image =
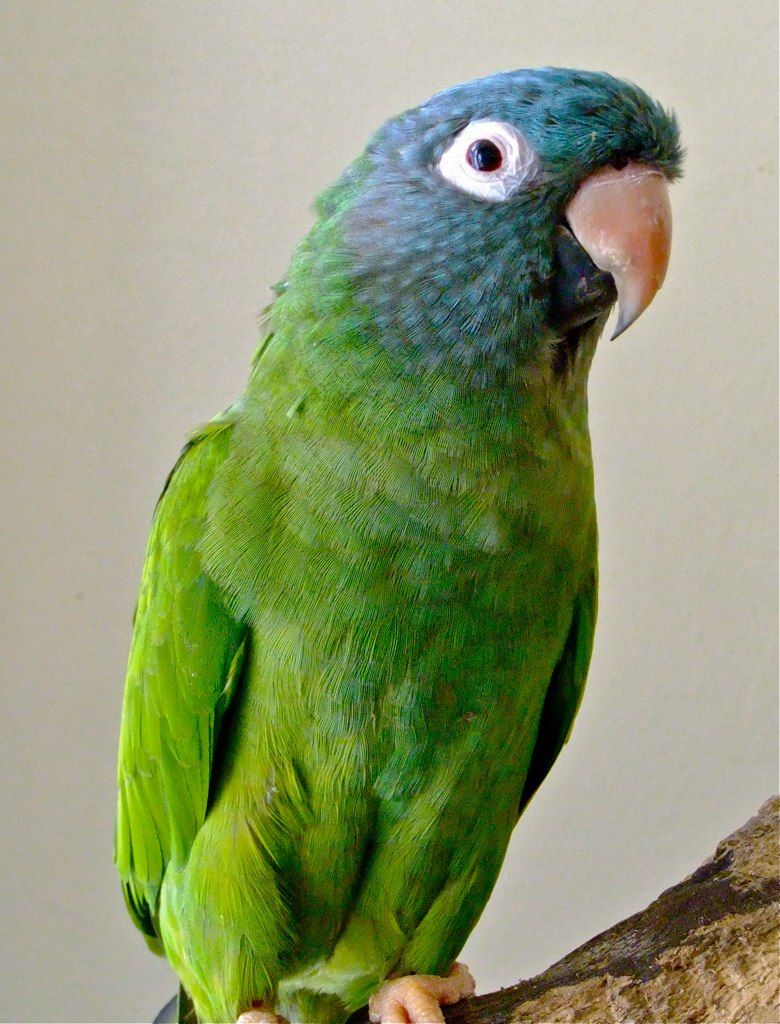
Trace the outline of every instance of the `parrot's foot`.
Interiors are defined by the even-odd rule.
[[[387,981],[369,1000],[369,1019],[376,1024],[444,1024],[444,1018],[439,1006],[452,1004],[475,994],[475,982],[465,964],[456,963],[447,978],[430,975],[411,975]]]
[[[275,1014],[271,1009],[264,1007],[254,1007],[240,1015],[236,1024],[281,1024],[284,1019]]]

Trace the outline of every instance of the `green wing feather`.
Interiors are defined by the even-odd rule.
[[[597,582],[595,574],[576,600],[571,624],[563,652],[554,669],[545,699],[531,762],[524,786],[519,809],[520,815],[548,774],[569,736],[583,696],[592,650],[597,610]]]
[[[246,632],[226,608],[216,587],[204,572],[198,546],[205,527],[207,491],[214,472],[226,456],[231,423],[217,420],[207,426],[187,444],[166,484],[155,512],[141,583],[125,690],[118,762],[119,791],[115,857],[129,911],[155,952],[162,952],[157,921],[159,891],[168,862],[182,864],[206,815],[219,724],[240,676]]]

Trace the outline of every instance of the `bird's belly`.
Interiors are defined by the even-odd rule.
[[[291,1000],[297,988],[336,994],[347,1006],[359,1006],[390,968],[432,973],[447,969],[479,915],[495,882],[515,820],[551,673],[563,647],[592,538],[588,512],[567,501],[552,533],[525,508],[510,522],[489,509],[470,513],[458,534],[450,518],[399,542],[403,524],[394,523],[388,536],[367,536],[356,546],[354,522],[341,543],[313,545],[314,531],[284,533],[277,548],[258,560],[258,576],[242,600],[252,631],[245,671],[222,728],[207,816],[182,877],[168,882],[170,917],[190,915],[192,929],[207,928],[216,914],[240,946],[249,935],[253,950],[279,944],[277,965],[263,968],[283,981]]]
[[[383,916],[405,935],[413,935],[437,900],[450,899],[459,885],[467,889],[456,900],[472,909],[462,920],[471,927],[493,885],[514,824],[549,679],[569,627],[570,608],[565,600],[540,601],[540,586],[529,587],[499,610],[503,578],[485,607],[486,592],[458,585],[459,600],[424,600],[410,606],[391,598],[383,609],[367,601],[347,632],[323,635],[319,620],[274,621],[272,609],[256,616],[252,661],[231,730],[213,810],[225,827],[259,836],[254,855],[272,864],[290,907],[297,935],[295,961],[300,967],[323,958],[353,918],[374,936],[374,923]]]

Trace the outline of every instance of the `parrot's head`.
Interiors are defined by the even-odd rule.
[[[644,311],[663,281],[669,256],[671,223],[666,183],[679,175],[682,153],[675,118],[635,86],[602,73],[547,68],[502,73],[451,88],[386,123],[344,175],[318,202],[319,222],[338,229],[328,232],[327,265],[346,280],[360,307],[369,311],[381,344],[402,354],[413,369],[452,363],[485,384],[519,365],[547,358],[563,367],[583,336],[598,337],[613,303],[618,301],[617,335]]]

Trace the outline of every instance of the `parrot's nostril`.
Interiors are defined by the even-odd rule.
[[[629,158],[626,156],[618,156],[608,163],[610,167],[616,170],[623,170],[627,166],[629,162]]]

